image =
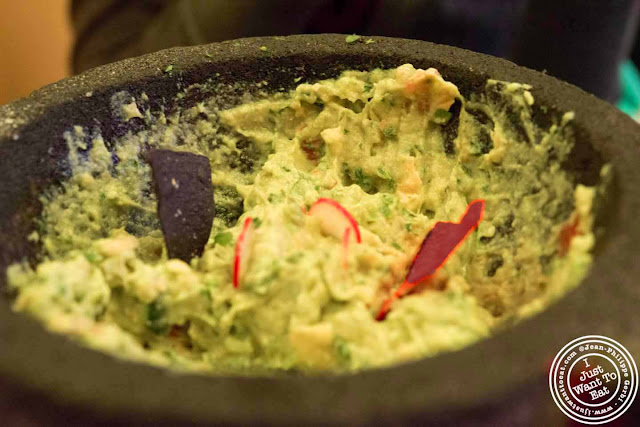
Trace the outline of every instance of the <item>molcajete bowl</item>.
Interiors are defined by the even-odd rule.
[[[605,102],[569,84],[500,59],[455,48],[417,41],[373,37],[374,43],[347,43],[340,34],[246,39],[195,47],[176,48],[103,66],[43,88],[26,98],[0,108],[0,321],[0,386],[5,400],[0,409],[44,423],[69,421],[154,423],[158,422],[294,424],[449,423],[549,423],[566,419],[554,405],[548,389],[548,365],[557,352],[572,339],[585,335],[606,335],[624,344],[632,354],[640,355],[640,298],[638,250],[640,227],[634,217],[640,212],[640,129],[636,123]],[[544,312],[460,351],[392,367],[339,376],[211,377],[176,373],[121,360],[84,348],[62,336],[51,334],[33,319],[11,312],[11,295],[6,290],[6,267],[15,261],[37,258],[38,247],[27,239],[41,208],[37,194],[68,177],[67,149],[62,133],[77,125],[99,129],[106,141],[140,129],[141,121],[124,122],[113,117],[109,101],[114,93],[126,91],[137,97],[145,91],[152,109],[194,106],[207,93],[175,99],[178,91],[214,76],[222,82],[258,83],[266,80],[273,91],[291,89],[295,75],[310,81],[333,77],[348,69],[392,68],[408,62],[419,68],[436,67],[444,78],[456,84],[464,96],[482,90],[488,78],[530,84],[535,98],[534,120],[544,125],[551,115],[574,110],[576,145],[565,167],[575,174],[577,183],[596,184],[602,164],[611,163],[614,172],[605,206],[597,215],[599,233],[592,270],[584,282]],[[231,104],[240,100],[243,90],[228,94]]]

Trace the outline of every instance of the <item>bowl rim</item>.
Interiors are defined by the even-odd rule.
[[[12,313],[6,300],[0,306],[0,376],[46,394],[58,402],[88,407],[102,413],[151,414],[205,422],[307,423],[321,419],[334,423],[397,420],[417,414],[436,414],[490,405],[526,385],[546,381],[548,364],[563,345],[580,335],[606,335],[626,345],[632,354],[640,354],[640,333],[633,301],[640,301],[640,288],[634,285],[633,277],[640,277],[640,263],[635,262],[636,243],[640,238],[640,229],[633,220],[632,212],[640,212],[640,167],[640,134],[638,125],[611,105],[567,83],[498,58],[457,48],[420,41],[372,36],[373,43],[346,43],[344,35],[325,34],[249,38],[191,47],[174,48],[102,66],[42,88],[26,98],[0,107],[0,117],[12,117],[13,126],[0,123],[0,141],[11,138],[27,125],[43,119],[52,109],[88,98],[88,92],[115,92],[127,87],[134,91],[141,82],[181,78],[164,72],[169,63],[192,79],[204,78],[209,67],[235,60],[248,68],[267,57],[275,63],[285,58],[307,61],[326,60],[333,63],[356,56],[373,59],[386,58],[387,63],[435,64],[445,78],[461,86],[461,91],[473,89],[454,76],[468,77],[473,86],[487,78],[531,84],[535,100],[559,111],[574,111],[578,135],[590,141],[615,170],[615,202],[610,207],[606,241],[600,248],[588,278],[544,312],[459,351],[396,366],[337,376],[285,377],[213,377],[176,373],[115,358],[80,346],[65,338],[47,332],[32,319]]]

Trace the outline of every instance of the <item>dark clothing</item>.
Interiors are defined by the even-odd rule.
[[[174,46],[192,45],[243,37],[327,32],[369,34],[420,39],[457,46],[510,59],[519,64],[540,70],[569,81],[611,102],[617,97],[617,68],[620,61],[628,56],[635,31],[640,0],[430,0],[151,0],[73,0],[72,12],[77,38],[73,59],[74,70],[78,72],[101,64]]]

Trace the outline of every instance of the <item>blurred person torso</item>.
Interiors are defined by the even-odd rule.
[[[628,56],[635,33],[639,0],[584,1],[580,0],[288,0],[73,0],[72,13],[77,36],[72,65],[76,72],[117,60],[176,46],[194,45],[243,37],[313,33],[352,33],[417,39],[455,46],[510,59],[519,64],[550,73],[610,101],[617,97],[617,71],[619,63]]]

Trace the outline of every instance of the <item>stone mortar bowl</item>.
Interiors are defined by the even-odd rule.
[[[548,364],[567,342],[582,335],[606,335],[624,344],[632,354],[640,356],[640,264],[639,255],[640,227],[634,216],[640,214],[640,127],[609,104],[569,84],[500,59],[459,49],[418,41],[373,37],[374,43],[347,43],[341,34],[247,39],[194,47],[176,48],[100,67],[46,87],[0,109],[0,290],[6,289],[5,267],[26,257],[34,260],[38,248],[26,239],[41,208],[36,196],[49,186],[65,179],[67,147],[62,134],[74,125],[99,128],[106,141],[143,126],[135,120],[124,123],[111,115],[110,97],[123,89],[137,97],[145,91],[154,111],[173,102],[189,107],[199,101],[198,95],[171,102],[181,89],[217,74],[221,82],[268,83],[267,89],[293,88],[293,77],[303,76],[307,82],[336,76],[345,69],[391,68],[408,62],[420,68],[436,67],[446,79],[456,83],[464,96],[483,90],[487,78],[532,84],[535,101],[534,121],[547,124],[549,115],[574,110],[577,144],[566,167],[575,174],[577,182],[595,184],[602,163],[612,163],[614,178],[605,207],[597,218],[604,230],[597,244],[595,262],[587,279],[546,311],[490,338],[460,351],[402,365],[350,375],[305,377],[212,377],[178,374],[122,360],[81,347],[65,337],[48,333],[37,321],[11,311],[11,294],[0,295],[0,393],[5,397],[4,410],[22,411],[25,418],[44,424],[69,422],[202,423],[255,424],[331,424],[414,423],[443,425],[470,422],[482,425],[532,423],[554,424],[567,420],[554,405],[548,389]]]

